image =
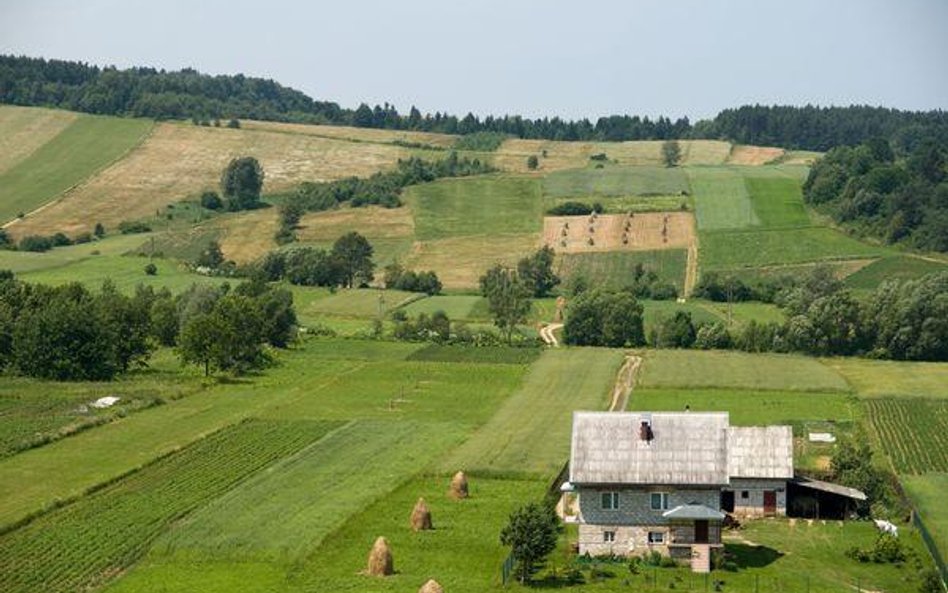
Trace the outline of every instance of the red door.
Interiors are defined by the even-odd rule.
[[[763,492],[763,496],[764,516],[774,516],[776,513],[776,492],[767,490]]]

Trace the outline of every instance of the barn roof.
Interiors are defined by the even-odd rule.
[[[571,460],[569,481],[574,484],[654,484],[677,485],[722,485],[728,483],[728,465],[726,456],[728,419],[728,413],[614,412],[575,412],[573,419]],[[653,439],[649,441],[640,438],[640,427],[643,420],[651,423]]]
[[[788,426],[768,426],[766,427],[728,427],[727,435],[728,474],[733,478],[773,478],[788,479],[793,477],[793,443],[792,428]]]

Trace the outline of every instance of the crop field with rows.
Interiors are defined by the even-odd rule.
[[[948,471],[948,402],[941,400],[913,399],[871,399],[867,401],[870,420],[879,440],[892,462],[897,472],[908,474],[918,474],[929,472]]]

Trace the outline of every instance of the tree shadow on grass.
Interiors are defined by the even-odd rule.
[[[767,546],[743,544],[744,543],[736,544],[729,543],[725,545],[725,551],[727,559],[733,561],[739,569],[748,568],[759,568],[767,566],[773,563],[785,554]]]

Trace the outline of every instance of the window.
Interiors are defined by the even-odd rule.
[[[664,544],[665,538],[665,533],[660,531],[649,531],[648,534],[648,544]]]
[[[619,507],[619,493],[614,491],[601,493],[601,505],[603,510],[617,510]]]
[[[603,534],[603,542],[608,543],[613,543],[615,540],[615,531],[604,531]]]
[[[744,499],[748,499],[749,497],[749,491],[745,490],[742,490],[741,493],[741,498]]]
[[[668,510],[668,493],[664,492],[653,492],[650,496],[650,504],[652,510]]]

